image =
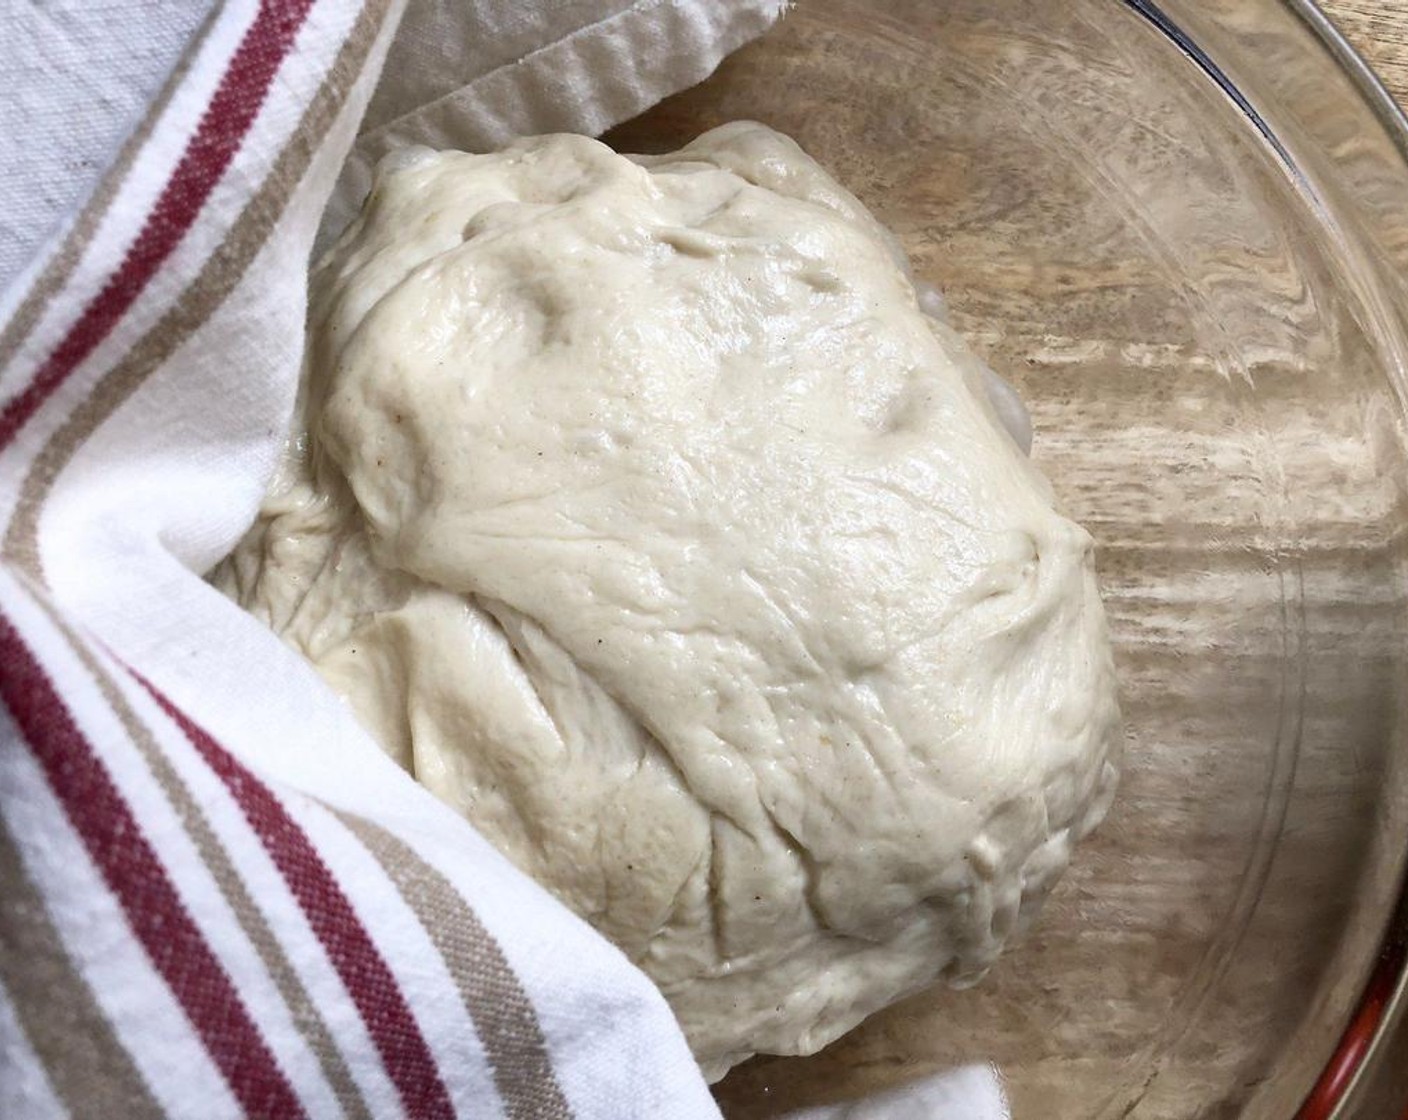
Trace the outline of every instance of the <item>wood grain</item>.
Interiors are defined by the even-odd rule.
[[[1408,8],[1399,0],[1322,0],[1322,6],[1348,38],[1378,73],[1400,104],[1408,104]]]
[[[730,1120],[771,1120],[792,1108],[851,1098],[982,1057],[1004,1070],[1018,1119],[1285,1120],[1334,1047],[1379,932],[1353,920],[1364,909],[1382,913],[1398,820],[1385,815],[1385,791],[1408,742],[1408,705],[1402,703],[1405,539],[1393,529],[1408,519],[1408,470],[1379,351],[1319,224],[1226,100],[1137,19],[1119,20],[1094,1],[1032,6],[1027,0],[802,0],[776,31],[727,60],[714,77],[608,136],[623,151],[667,151],[726,119],[759,118],[793,135],[898,234],[920,275],[945,289],[959,330],[1030,402],[1041,438],[1036,452],[1066,509],[1095,534],[1130,728],[1123,787],[1107,824],[1083,846],[1036,928],[973,990],[920,992],[811,1058],[761,1058],[736,1070],[717,1090]],[[1292,42],[1246,33],[1315,99],[1293,56],[1300,25],[1287,24]],[[1337,4],[1362,16],[1384,16],[1388,4]],[[1208,6],[1238,29],[1233,0]]]

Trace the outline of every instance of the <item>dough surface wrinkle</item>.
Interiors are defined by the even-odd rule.
[[[216,581],[305,654],[394,758],[657,980],[711,1078],[754,1053],[807,1053],[934,979],[973,983],[1026,923],[1112,797],[1121,736],[1114,673],[1087,533],[1056,511],[1048,482],[1014,439],[1013,402],[991,388],[991,374],[935,312],[938,295],[916,284],[896,240],[791,140],[745,121],[711,131],[673,155],[623,157],[582,136],[532,137],[491,156],[413,150],[383,164],[364,210],[314,273],[301,433],[257,523]]]

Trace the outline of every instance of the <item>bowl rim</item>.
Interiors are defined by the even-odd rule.
[[[1373,965],[1327,1062],[1292,1120],[1348,1120],[1377,1077],[1393,1072],[1392,1050],[1408,1043],[1408,870],[1406,866]],[[1309,31],[1356,90],[1408,168],[1408,115],[1370,65],[1315,0],[1278,0],[1281,5]],[[1125,6],[1163,35],[1223,91],[1284,161],[1294,163],[1278,137],[1246,95],[1209,54],[1162,9],[1162,0],[1122,0]],[[1408,1120],[1407,1111],[1398,1120]]]
[[[1296,1120],[1344,1120],[1358,1097],[1378,1071],[1389,1070],[1391,1049],[1408,1041],[1408,879],[1406,875],[1382,942],[1378,959],[1333,1054],[1296,1115]],[[1288,9],[1313,33],[1356,88],[1406,162],[1408,158],[1408,115],[1369,63],[1315,0],[1282,0]]]

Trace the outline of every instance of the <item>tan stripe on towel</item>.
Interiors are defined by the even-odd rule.
[[[392,0],[371,0],[258,192],[252,196],[226,238],[173,307],[95,387],[38,454],[21,486],[20,499],[0,550],[42,584],[42,567],[37,544],[38,517],[55,479],[88,437],[224,302],[260,250],[358,75]],[[444,958],[486,1048],[500,1092],[513,1120],[571,1120],[571,1110],[555,1079],[536,1013],[502,952],[452,885],[395,837],[367,821],[351,817],[348,825],[366,843],[427,929]]]
[[[368,0],[320,86],[257,192],[251,196],[226,236],[172,307],[94,387],[40,450],[22,482],[17,506],[0,547],[0,552],[43,586],[42,564],[37,545],[37,527],[41,508],[56,478],[94,431],[153,374],[221,305],[238,284],[270,234],[364,66],[369,51],[394,0]]]
[[[215,7],[208,15],[147,112],[122,147],[115,161],[104,175],[62,242],[0,333],[0,372],[8,365],[43,314],[52,298],[68,282],[89,240],[102,222],[137,158],[204,45],[219,9]]]
[[[422,859],[399,838],[367,819],[348,813],[337,813],[339,819],[365,844],[419,919],[453,975],[465,1007],[475,1025],[510,1120],[571,1120],[572,1111],[556,1080],[542,1030],[531,1002],[495,939],[449,880]]]
[[[283,149],[262,189],[249,201],[225,239],[175,306],[98,384],[39,453],[22,486],[19,505],[4,542],[3,553],[42,584],[36,537],[38,513],[55,477],[92,432],[215,310],[237,283],[267,237],[317,147],[310,137],[321,138],[360,71],[392,0],[376,0],[365,6],[289,143]],[[368,1109],[312,1000],[201,811],[160,748],[82,641],[76,639],[58,618],[51,615],[96,680],[104,696],[152,770],[280,992],[343,1109],[352,1120],[367,1120]]]
[[[324,1020],[272,928],[268,924],[203,811],[146,724],[138,716],[92,651],[68,626],[42,595],[34,595],[31,600],[39,605],[93,679],[101,695],[144,760],[234,914],[238,924],[255,949],[289,1011],[292,1021],[314,1055],[333,1093],[348,1120],[370,1120],[370,1113]]]
[[[73,1117],[121,1117],[125,1120],[159,1120],[163,1115],[131,1057],[118,1040],[86,981],[69,960],[42,898],[29,879],[5,823],[0,818],[0,982],[12,1000],[18,1022],[46,1072],[54,1092]]]

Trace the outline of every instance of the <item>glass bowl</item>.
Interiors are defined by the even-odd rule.
[[[1405,452],[1408,177],[1401,117],[1311,6],[1265,0],[1062,0],[801,0],[768,36],[729,59],[714,77],[607,136],[621,150],[664,151],[727,119],[758,118],[793,135],[900,235],[921,275],[945,290],[956,326],[1028,400],[1038,431],[1035,452],[1068,511],[1094,533],[1128,720],[1126,774],[1111,817],[1084,846],[1032,932],[972,991],[933,990],[886,1011],[811,1059],[754,1059],[717,1087],[726,1117],[747,1120],[874,1092],[955,1064],[991,1060],[1005,1079],[1016,1118],[1328,1118],[1368,1099],[1363,1056],[1386,1053],[1402,952],[1389,923],[1400,892],[1408,827],[1408,756],[1404,743],[1408,456]]]

